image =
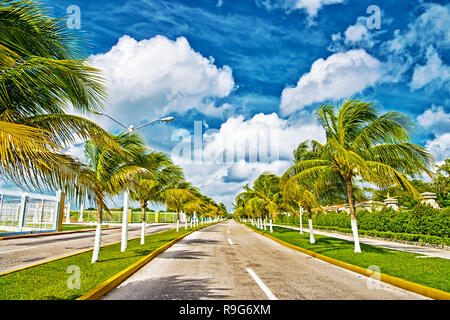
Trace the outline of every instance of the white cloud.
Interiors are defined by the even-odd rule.
[[[415,90],[420,89],[428,85],[433,84],[433,88],[441,87],[446,85],[450,79],[450,66],[444,65],[441,59],[436,51],[432,46],[427,49],[426,57],[427,61],[425,65],[416,65],[414,71],[411,83],[410,84],[410,89]]]
[[[426,129],[431,131],[434,135],[440,135],[446,133],[450,131],[450,114],[445,112],[442,106],[437,106],[433,105],[422,114],[417,117],[418,123]]]
[[[286,120],[279,118],[277,114],[264,114],[260,113],[247,120],[242,115],[227,119],[216,132],[203,132],[204,139],[203,146],[203,163],[189,163],[177,153],[172,153],[172,158],[175,163],[183,167],[187,179],[200,188],[202,192],[215,199],[221,199],[231,209],[230,205],[245,184],[251,184],[263,171],[270,171],[280,176],[292,164],[293,152],[301,141],[313,139],[324,142],[325,138],[323,129],[313,119],[311,114],[302,116],[302,121],[295,120]],[[270,138],[275,154],[265,159],[261,156],[265,154],[265,148],[246,149],[248,145],[258,146],[258,139],[261,143],[266,138]],[[228,161],[218,160],[218,154],[234,155]]]
[[[416,46],[424,53],[427,48],[431,45],[436,45],[442,48],[448,48],[450,45],[450,34],[448,31],[448,21],[450,21],[450,5],[444,6],[437,4],[424,4],[425,11],[415,21],[409,24],[405,31],[395,30],[395,37],[386,44],[390,51],[399,52],[409,47]]]
[[[263,6],[269,10],[281,8],[289,12],[293,10],[304,10],[311,18],[317,15],[318,11],[324,6],[341,3],[342,3],[346,0],[256,0],[256,4]]]
[[[281,110],[283,114],[290,114],[307,106],[317,102],[322,102],[326,100],[335,100],[348,97],[356,93],[361,92],[368,87],[375,85],[382,77],[384,73],[382,63],[362,49],[333,54],[325,60],[321,58],[315,61],[312,66],[310,72],[304,74],[299,80],[296,87],[284,89],[282,93]]]
[[[433,140],[431,140],[426,143],[426,147],[435,157],[437,162],[439,163],[446,159],[450,158],[450,133],[446,133],[437,137]]]
[[[207,59],[192,49],[186,38],[181,37],[173,41],[163,36],[156,36],[150,39],[139,41],[124,35],[108,53],[94,55],[89,58],[90,64],[101,69],[107,78],[109,87],[109,99],[107,105],[108,112],[123,122],[135,122],[137,115],[140,120],[151,119],[173,112],[183,113],[194,108],[209,114],[220,114],[222,109],[214,107],[214,99],[228,96],[234,87],[234,82],[231,69],[227,66],[219,68],[214,64],[213,59]]]
[[[295,6],[295,8],[300,9],[305,9],[310,16],[316,16],[318,12],[323,6],[335,4],[344,2],[344,0],[297,0]]]
[[[366,38],[368,38],[369,34],[367,29],[365,25],[361,24],[356,24],[348,27],[345,32],[345,37],[347,41],[357,42],[362,40]]]
[[[450,5],[443,6],[438,4],[423,4],[424,12],[412,22],[403,30],[395,30],[393,38],[382,45],[380,52],[386,56],[386,67],[392,81],[397,81],[404,80],[407,71],[422,59],[428,59],[429,48],[433,47],[436,52],[430,63],[437,63],[438,54],[442,54],[450,49],[450,34],[448,31],[448,22],[450,19]],[[416,86],[418,88],[427,83],[427,75],[426,77],[424,66],[416,65],[414,69],[417,69],[416,77],[412,84],[412,89]],[[430,86],[428,89],[435,89]]]
[[[427,130],[434,134],[435,138],[426,142],[426,147],[435,157],[438,163],[450,157],[450,114],[445,111],[443,107],[433,105],[422,114],[417,117],[418,123]]]

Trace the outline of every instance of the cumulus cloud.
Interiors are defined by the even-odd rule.
[[[430,131],[434,135],[434,139],[428,140],[426,144],[426,148],[435,156],[437,161],[440,162],[450,157],[450,114],[445,111],[443,107],[433,105],[422,114],[417,117],[417,121],[421,126]]]
[[[282,93],[281,108],[282,113],[287,115],[292,113],[314,103],[329,100],[335,100],[348,97],[356,93],[361,92],[368,87],[372,86],[379,82],[384,74],[382,63],[362,49],[333,54],[325,60],[321,58],[314,62],[309,72],[304,74],[299,80],[296,87],[290,88],[285,88]]]
[[[410,85],[411,90],[417,90],[429,85],[432,84],[434,89],[440,87],[445,86],[450,80],[450,66],[446,66],[442,61],[438,54],[434,48],[430,46],[427,50],[426,57],[427,61],[425,65],[416,65],[414,71]]]
[[[439,62],[439,54],[442,56],[450,47],[450,34],[448,31],[448,22],[450,19],[450,5],[429,4],[427,3],[422,5],[423,13],[412,22],[403,30],[395,30],[393,38],[382,45],[380,52],[386,56],[386,66],[393,81],[398,81],[403,80],[409,69],[414,68],[415,76],[411,84],[411,88],[420,88],[428,83],[429,77],[425,74],[429,68],[436,76],[437,72],[432,70]],[[429,66],[422,66],[418,64],[422,60],[428,60]],[[430,47],[435,48],[430,53]],[[430,86],[428,89],[435,89]]]
[[[430,109],[425,110],[423,114],[419,115],[417,119],[418,123],[426,129],[431,131],[434,135],[439,135],[450,131],[450,114],[446,112],[442,106],[432,105]]]
[[[446,159],[450,158],[450,133],[446,133],[437,137],[433,140],[431,140],[426,143],[426,147],[435,157],[437,162],[440,163]]]
[[[268,114],[259,113],[247,120],[241,115],[230,118],[222,124],[219,130],[202,132],[202,161],[198,163],[192,162],[193,154],[186,152],[191,157],[187,160],[177,147],[171,156],[175,163],[182,166],[185,172],[187,179],[200,188],[202,192],[216,199],[226,199],[225,203],[228,207],[244,185],[253,182],[263,171],[270,171],[276,174],[280,175],[292,164],[293,152],[300,142],[313,139],[324,142],[325,136],[323,129],[312,119],[312,115],[303,115],[303,120],[293,119],[293,121],[282,119],[276,113]],[[193,145],[197,137],[184,137],[187,142],[184,146],[190,150],[195,149]]]
[[[263,6],[268,10],[277,9],[283,9],[289,12],[295,10],[303,10],[307,13],[309,17],[313,17],[317,15],[318,11],[324,6],[341,3],[342,3],[346,0],[256,0],[256,4]]]
[[[450,21],[450,5],[443,6],[438,4],[424,4],[425,11],[418,18],[408,25],[404,31],[396,30],[393,39],[387,42],[386,44],[390,51],[395,52],[400,52],[410,47],[417,47],[423,54],[430,45],[436,45],[442,48],[448,48],[450,45],[450,35],[448,31],[448,21]]]
[[[150,39],[138,41],[129,36],[123,36],[107,53],[94,55],[89,58],[90,64],[102,70],[107,78],[109,87],[108,111],[120,120],[135,120],[138,114],[140,120],[152,119],[173,112],[183,113],[194,108],[201,112],[217,116],[223,109],[215,106],[214,99],[228,96],[234,87],[234,82],[231,69],[227,66],[220,68],[215,65],[213,59],[208,59],[192,49],[186,38],[181,37],[173,41],[163,36],[156,36]]]

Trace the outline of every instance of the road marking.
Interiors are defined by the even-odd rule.
[[[254,272],[252,269],[249,268],[245,270],[253,277],[253,278],[258,285],[270,300],[278,300],[275,296],[270,290],[262,281]]]
[[[233,245],[233,243],[231,239],[228,239],[229,244],[232,245]]]
[[[29,247],[31,248],[26,248],[13,250],[4,252],[0,252],[0,254],[5,254],[14,252],[28,250],[36,247]]]
[[[230,234],[230,230],[228,228],[227,233]]]

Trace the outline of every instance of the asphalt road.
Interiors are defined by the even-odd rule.
[[[88,232],[61,235],[44,236],[40,237],[5,240],[0,240],[0,273],[20,268],[40,262],[49,260],[93,248],[94,242],[95,230]],[[108,244],[121,241],[121,229],[103,230],[102,233],[101,245]],[[177,227],[169,224],[160,224],[156,225],[147,225],[147,234],[168,230]],[[141,229],[141,225],[129,225],[128,239],[140,237]]]
[[[425,297],[391,286],[332,265],[281,245],[233,221],[228,221],[196,232],[183,239],[153,260],[103,298],[105,299],[116,300],[134,299],[139,300],[166,300],[170,299],[197,300],[207,299],[234,300],[262,300],[266,299],[301,300],[305,299],[312,300],[330,299],[334,300],[383,299],[425,299]]]

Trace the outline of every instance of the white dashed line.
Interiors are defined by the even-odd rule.
[[[270,300],[278,300],[275,296],[270,290],[262,281],[254,272],[252,269],[249,268],[245,270],[252,276],[252,277],[258,285]]]
[[[233,245],[233,243],[231,239],[228,239],[229,244],[232,245]]]

